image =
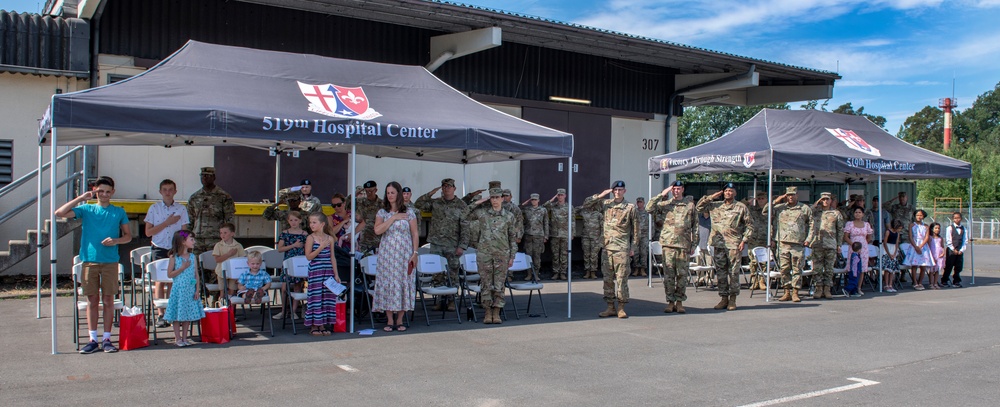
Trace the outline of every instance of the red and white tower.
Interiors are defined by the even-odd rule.
[[[939,100],[939,107],[943,109],[944,113],[944,136],[943,147],[944,151],[948,151],[950,148],[952,132],[952,109],[958,106],[957,103],[957,99],[953,98],[943,98]]]

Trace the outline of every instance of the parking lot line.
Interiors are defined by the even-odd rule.
[[[854,384],[827,389],[769,400],[740,406],[741,407],[758,407],[774,405],[794,401],[817,397],[829,394],[846,391],[879,384],[880,382],[857,378],[848,378],[847,380],[858,382]]]

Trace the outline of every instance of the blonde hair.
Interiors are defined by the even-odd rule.
[[[249,251],[246,256],[248,261],[255,260],[260,261],[261,263],[263,262],[261,253],[256,251]]]

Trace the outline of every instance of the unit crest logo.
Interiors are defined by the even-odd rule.
[[[748,152],[744,154],[744,157],[743,164],[746,168],[750,168],[755,162],[755,152]]]
[[[826,130],[839,139],[850,148],[854,150],[868,154],[873,156],[880,157],[881,155],[879,150],[873,146],[869,144],[862,138],[852,130],[846,130],[838,128],[836,129],[826,128]]]
[[[315,85],[297,82],[303,96],[310,102],[308,111],[336,118],[363,120],[370,120],[383,116],[370,107],[368,98],[361,87],[347,87],[330,84]]]

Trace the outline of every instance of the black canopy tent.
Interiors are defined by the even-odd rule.
[[[54,163],[57,142],[66,145],[244,146],[282,151],[307,149],[351,153],[351,190],[356,187],[355,154],[463,164],[535,159],[566,158],[572,167],[573,135],[518,119],[481,104],[445,84],[424,68],[216,45],[191,41],[145,73],[113,84],[72,93],[55,95],[39,126],[40,163],[42,145],[50,144]],[[55,312],[56,241],[51,242],[52,316]],[[55,318],[52,327],[52,353],[56,353]],[[51,195],[52,209],[56,207],[55,194]],[[55,170],[50,173],[55,186]],[[572,186],[572,171],[567,185]]]
[[[768,173],[768,197],[772,196],[773,176],[782,176],[850,183],[876,180],[881,197],[881,180],[905,180],[939,178],[969,178],[969,220],[972,212],[972,173],[971,164],[912,145],[889,134],[864,117],[811,110],[784,110],[764,109],[747,122],[720,138],[691,148],[650,158],[648,162],[649,174],[674,173]],[[970,265],[974,284],[974,260]],[[768,242],[772,238],[768,230]]]

